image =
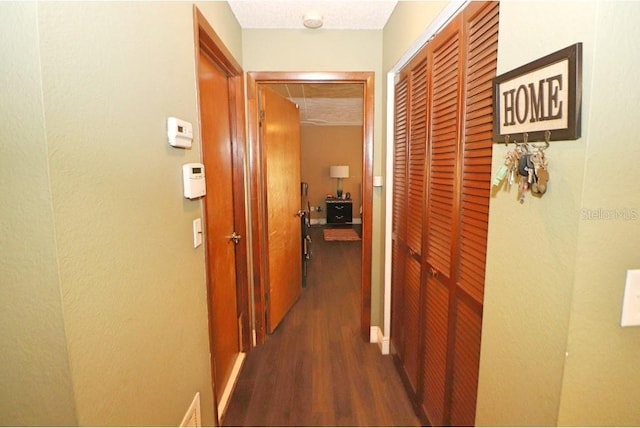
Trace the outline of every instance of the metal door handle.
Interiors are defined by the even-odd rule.
[[[296,215],[301,218],[305,215],[305,211],[301,210],[298,210],[298,213],[297,211]]]
[[[241,235],[238,234],[234,231],[231,236],[230,239],[232,241],[237,245],[239,242],[241,238]]]

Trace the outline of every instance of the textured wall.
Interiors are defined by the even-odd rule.
[[[559,418],[558,425],[640,426],[640,371],[637,366],[640,349],[640,327],[620,328],[620,321],[626,269],[640,269],[640,168],[636,165],[640,155],[638,131],[640,84],[637,74],[640,63],[637,42],[640,38],[640,2],[608,2],[598,3],[595,27],[593,78],[586,86],[591,98],[587,133],[587,149],[582,204],[580,215],[576,272]]]
[[[483,425],[638,425],[640,418],[637,402],[640,397],[640,372],[634,369],[639,349],[638,328],[623,329],[619,326],[626,269],[639,268],[640,223],[639,218],[589,219],[584,213],[600,210],[637,210],[640,206],[638,187],[636,128],[638,84],[634,74],[639,62],[634,45],[638,38],[637,27],[631,24],[640,18],[640,7],[635,3],[605,2],[556,3],[527,2],[502,2],[500,21],[499,74],[576,42],[583,42],[582,138],[576,141],[552,142],[548,154],[551,186],[542,199],[528,198],[522,206],[516,202],[515,192],[498,191],[491,202],[482,352],[476,423]],[[494,170],[503,162],[504,146],[495,145]],[[525,30],[535,21],[535,37]]]
[[[76,419],[63,320],[63,314],[57,267],[56,241],[53,217],[43,111],[37,25],[37,3],[4,3],[0,4],[0,90],[0,226],[0,425],[75,425]]]
[[[213,425],[213,400],[209,354],[204,249],[192,249],[191,220],[201,216],[201,204],[182,198],[181,164],[200,160],[196,90],[192,4],[183,2],[120,2],[26,3],[1,4],[0,51],[13,61],[2,62],[3,92],[2,114],[10,116],[2,130],[2,181],[14,190],[1,193],[7,202],[2,204],[3,315],[2,336],[14,350],[2,354],[2,422],[11,425],[178,425],[197,391],[201,394],[203,425]],[[214,26],[223,23],[221,35],[237,58],[241,60],[241,33],[226,2],[203,3],[203,12]],[[166,117],[174,115],[194,123],[195,142],[192,150],[173,149],[166,142]]]
[[[185,201],[181,194],[181,164],[199,160],[198,141],[192,150],[176,150],[166,144],[166,117],[173,115],[197,124],[191,6],[175,3],[105,3],[42,3],[40,20],[45,109],[51,158],[50,162],[66,328],[79,423],[85,425],[149,425],[178,424],[195,393],[200,390],[204,403],[212,404],[208,346],[206,297],[203,248],[191,248],[191,220],[201,216],[200,202]],[[204,419],[212,421],[211,406],[204,406]]]
[[[483,425],[529,425],[544,426],[556,424],[561,390],[578,246],[579,213],[583,194],[584,166],[589,132],[590,84],[592,77],[594,4],[521,2],[514,3],[502,2],[500,9],[498,75],[579,41],[584,42],[583,75],[584,80],[582,138],[576,141],[552,142],[547,154],[549,162],[550,184],[547,193],[540,199],[527,197],[524,204],[517,203],[517,186],[508,191],[501,189],[494,193],[490,205],[490,214],[481,360],[476,423]],[[505,146],[495,144],[494,149],[494,172],[504,162]],[[536,21],[536,37],[532,37],[521,29]]]
[[[384,31],[383,45],[384,53],[383,63],[385,72],[391,69],[405,53],[420,37],[425,30],[442,11],[449,2],[443,1],[411,1],[401,0],[397,4],[390,18],[385,26]]]

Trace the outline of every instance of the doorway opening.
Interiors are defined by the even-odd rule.
[[[249,72],[247,79],[247,93],[249,132],[249,169],[252,235],[254,313],[255,319],[255,342],[260,345],[266,341],[266,312],[268,301],[268,286],[265,282],[268,262],[266,227],[268,215],[264,194],[263,171],[263,150],[259,136],[260,130],[259,92],[262,88],[278,84],[338,84],[361,85],[363,102],[362,147],[362,185],[361,198],[362,240],[361,261],[362,271],[361,280],[360,329],[363,340],[370,341],[371,310],[372,214],[373,166],[373,132],[374,72]]]

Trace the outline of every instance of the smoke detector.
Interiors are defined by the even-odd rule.
[[[310,11],[303,16],[303,24],[306,28],[313,29],[317,29],[323,26],[323,18],[318,12],[314,11]]]

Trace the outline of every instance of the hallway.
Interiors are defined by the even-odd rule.
[[[310,231],[313,243],[306,288],[286,318],[265,344],[249,353],[223,421],[224,426],[418,426],[419,422],[408,399],[391,357],[381,355],[378,345],[365,343],[360,336],[359,318],[360,282],[360,254],[361,242],[327,242],[323,240],[322,227],[312,227]]]

